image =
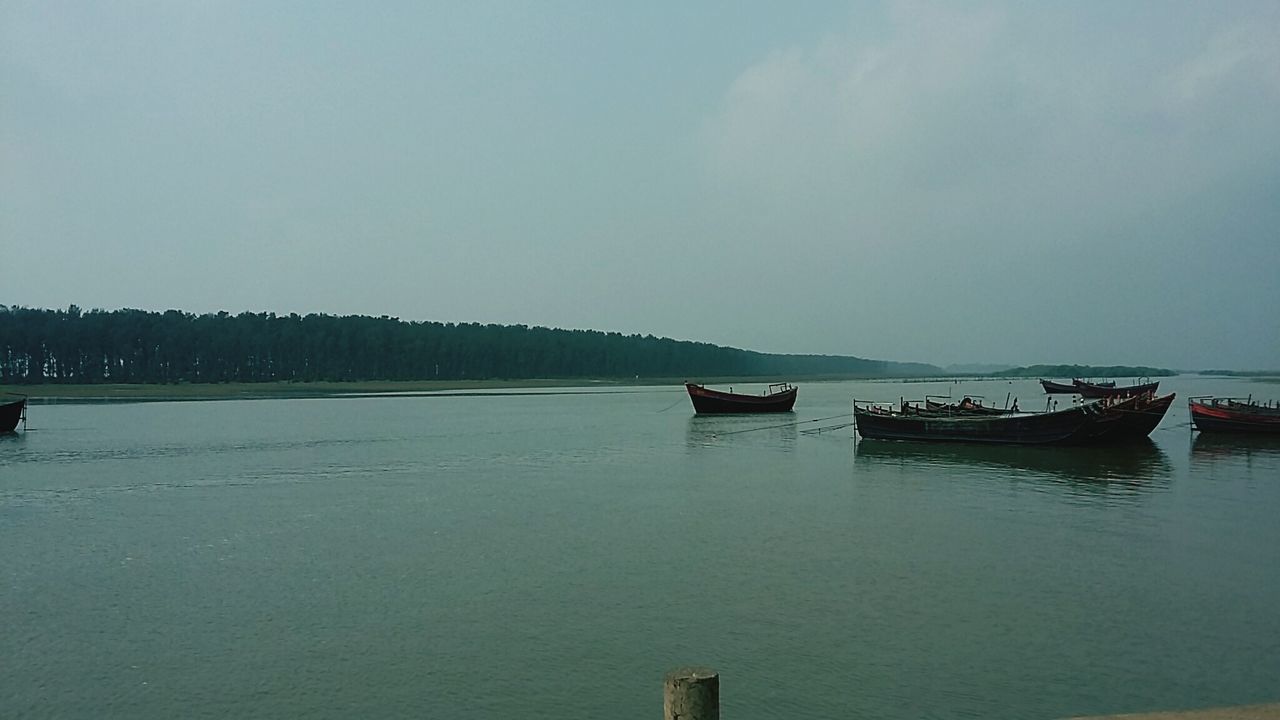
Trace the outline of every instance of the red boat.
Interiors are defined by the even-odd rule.
[[[787,383],[770,384],[767,391],[761,395],[749,395],[713,390],[700,385],[686,382],[685,386],[697,414],[760,413],[791,412],[797,396],[797,388]]]
[[[1189,407],[1192,420],[1196,429],[1202,432],[1224,432],[1280,434],[1280,406],[1273,404],[1264,404],[1255,402],[1250,399],[1242,402],[1238,399],[1209,397],[1199,397],[1189,399]]]
[[[20,421],[25,422],[26,397],[21,395],[20,399],[12,401],[6,401],[0,404],[0,433],[13,432]]]

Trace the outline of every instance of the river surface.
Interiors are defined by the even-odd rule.
[[[659,718],[663,672],[687,664],[718,669],[725,718],[1043,718],[1280,701],[1280,441],[1199,437],[1189,429],[1185,397],[1207,393],[1280,398],[1280,386],[1182,375],[1160,384],[1180,397],[1150,442],[1124,448],[992,448],[855,441],[847,424],[851,398],[889,400],[968,391],[1000,405],[1012,394],[1026,410],[1046,403],[1035,382],[802,383],[793,416],[695,417],[681,387],[641,387],[394,397],[31,406],[29,431],[0,439],[0,718]]]

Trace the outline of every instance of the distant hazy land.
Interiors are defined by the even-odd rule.
[[[699,342],[597,331],[507,325],[402,321],[392,317],[309,315],[258,313],[195,315],[174,310],[161,313],[138,310],[50,310],[0,306],[0,385],[304,383],[495,381],[580,381],[585,378],[639,379],[644,378],[771,378],[823,376],[881,378],[942,374],[934,365],[829,355],[769,354]]]
[[[161,313],[137,310],[46,310],[0,305],[0,387],[36,398],[92,400],[195,399],[277,397],[318,397],[346,394],[548,388],[586,386],[678,384],[687,379],[703,383],[972,377],[1065,378],[1163,377],[1178,374],[1175,370],[1149,366],[1033,365],[1020,368],[1002,364],[937,365],[828,355],[769,354],[699,342],[589,330],[568,330],[540,327],[404,321],[389,317],[310,315],[256,313],[196,315],[175,310]],[[1269,379],[1279,373],[1217,370],[1201,373]]]

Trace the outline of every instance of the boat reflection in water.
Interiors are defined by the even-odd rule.
[[[1191,456],[1193,465],[1208,466],[1220,463],[1236,463],[1242,461],[1266,460],[1280,466],[1280,436],[1260,434],[1196,433],[1192,439]]]
[[[948,474],[988,475],[994,479],[1022,480],[1033,474],[1091,489],[1109,489],[1113,487],[1148,489],[1166,485],[1172,470],[1166,454],[1150,439],[1145,438],[1128,444],[1101,446],[1030,446],[947,444],[893,441],[863,440],[856,444],[855,465],[906,466],[921,474],[939,473],[939,481],[945,481]]]

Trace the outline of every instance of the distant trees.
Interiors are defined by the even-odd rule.
[[[839,356],[773,355],[708,344],[636,335],[539,327],[403,321],[389,317],[346,316],[257,313],[195,315],[174,310],[161,313],[129,309],[84,311],[73,305],[64,310],[0,306],[0,384],[71,383],[210,383],[229,382],[508,379],[600,377],[668,377],[850,375],[869,377],[939,372],[937,368]]]
[[[1144,366],[1100,366],[1078,365],[1032,365],[1034,366],[1020,367],[994,373],[995,377],[1034,377],[1051,379],[1056,378],[1094,378],[1117,377],[1159,377],[1177,375],[1174,370]]]

